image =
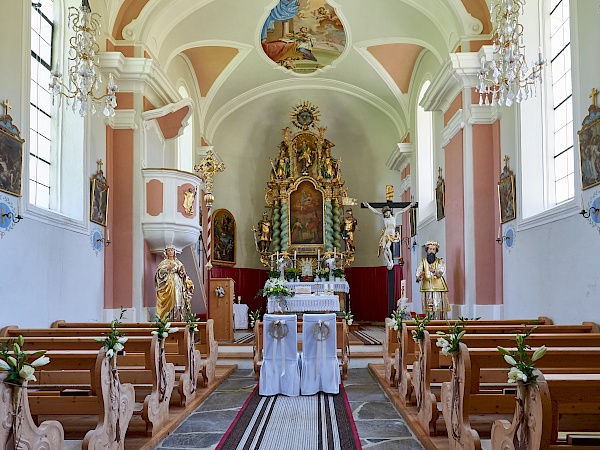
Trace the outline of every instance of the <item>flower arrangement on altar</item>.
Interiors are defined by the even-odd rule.
[[[322,279],[327,279],[329,276],[330,269],[327,267],[326,268],[316,269],[315,273],[317,277],[321,278]]]
[[[354,317],[350,309],[347,311],[342,311],[343,316],[346,321],[347,325],[352,325],[353,321],[353,317]]]
[[[157,335],[160,341],[167,338],[169,334],[176,333],[179,329],[178,327],[171,328],[171,324],[168,318],[168,314],[165,314],[165,316],[162,320],[158,314],[155,317],[155,321],[156,329],[151,332],[152,335]]]
[[[279,278],[280,276],[280,272],[277,270],[271,270],[267,272],[269,273],[268,274],[269,278]]]
[[[412,330],[412,336],[414,341],[419,342],[423,340],[425,329],[427,324],[431,321],[431,316],[427,315],[420,319],[418,315],[412,319],[416,326],[416,330]]]
[[[95,340],[102,343],[103,348],[106,350],[106,358],[110,359],[111,358],[124,349],[124,345],[128,338],[123,333],[118,330],[119,325],[120,326],[126,310],[122,308],[118,319],[113,319],[110,324],[110,332],[106,334],[106,338],[96,338]]]
[[[219,286],[215,288],[215,295],[220,298],[224,297],[225,295],[225,291],[223,287],[221,286]]]
[[[6,371],[7,375],[4,382],[20,386],[27,381],[36,381],[36,377],[34,376],[35,368],[43,366],[49,363],[50,359],[45,354],[47,350],[42,350],[31,353],[23,352],[24,340],[20,335],[12,345],[12,353],[10,350],[10,340],[6,341],[0,351],[0,371]],[[38,357],[30,363],[29,357]]]
[[[535,385],[537,376],[534,374],[535,366],[535,361],[539,360],[546,352],[547,348],[543,345],[536,350],[530,358],[527,352],[532,348],[524,341],[538,328],[537,326],[523,334],[517,334],[515,339],[517,344],[517,352],[510,352],[506,349],[500,346],[496,347],[503,356],[505,361],[512,366],[508,373],[508,383],[516,383],[521,382],[525,384],[531,383]]]
[[[283,280],[271,278],[267,280],[263,288],[259,290],[258,295],[265,297],[280,297],[278,298],[290,297],[294,295],[294,293],[292,290],[285,286],[285,282]]]
[[[403,320],[404,320],[408,306],[404,305],[403,307],[398,307],[398,309],[392,311],[391,316],[391,321],[389,325],[391,329],[397,331],[402,329]]]
[[[334,268],[333,271],[333,275],[335,278],[339,278],[343,277],[345,273],[343,268]]]
[[[253,329],[257,321],[258,322],[260,319],[260,308],[250,313],[249,314],[249,322],[250,328],[252,328]]]
[[[449,321],[446,321],[450,331],[447,334],[442,331],[436,331],[439,336],[435,345],[441,348],[442,354],[447,356],[458,352],[460,342],[462,338],[466,333],[464,326],[465,324],[465,319],[460,319],[455,322],[454,326],[451,326]]]
[[[291,281],[297,280],[295,279],[298,278],[300,274],[300,270],[295,268],[286,268],[285,271],[285,276],[286,280]]]

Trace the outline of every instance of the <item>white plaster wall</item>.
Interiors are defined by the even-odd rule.
[[[4,262],[0,271],[0,285],[2,289],[0,296],[0,327],[11,324],[32,327],[50,326],[50,322],[58,319],[77,320],[100,320],[103,306],[103,253],[96,254],[92,248],[86,209],[81,220],[73,220],[54,215],[50,217],[33,216],[23,201],[22,208],[24,219],[0,238],[0,254]],[[0,66],[0,100],[9,99],[12,105],[11,116],[25,138],[29,125],[28,95],[29,87],[29,3],[17,2],[4,2],[0,16],[0,42],[6,43],[0,47],[0,59],[4,62]],[[86,148],[85,162],[103,153],[103,142],[93,142],[93,149]],[[73,195],[79,205],[89,198],[89,185],[85,183]],[[83,179],[89,179],[89,173],[84,173]],[[25,154],[30,149],[25,142]]]

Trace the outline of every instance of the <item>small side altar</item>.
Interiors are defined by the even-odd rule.
[[[280,301],[277,297],[268,297],[267,310],[268,313],[279,312],[280,308],[284,312],[305,312],[309,311],[314,312],[328,311],[332,312],[336,311],[340,311],[339,298],[337,295],[324,295],[302,294],[298,294],[292,297],[286,297],[284,302]],[[281,304],[285,302],[286,303],[285,307]]]

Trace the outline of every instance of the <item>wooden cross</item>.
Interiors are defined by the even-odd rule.
[[[393,202],[393,186],[388,185],[386,188],[386,202],[365,202],[374,208],[382,208],[385,206],[389,206],[393,211],[393,208],[405,208],[413,202]],[[413,207],[418,208],[418,202],[417,202],[413,204]],[[366,208],[366,205],[361,204],[361,208]]]
[[[13,107],[10,104],[9,100],[7,98],[2,104],[5,108],[5,115],[10,115],[10,109]]]
[[[103,173],[102,170],[103,163],[102,159],[101,159],[97,161],[97,163],[99,167],[99,173]]]
[[[599,92],[595,89],[597,88],[592,88],[591,94],[589,96],[592,100],[592,106],[596,106],[596,96],[598,93]]]

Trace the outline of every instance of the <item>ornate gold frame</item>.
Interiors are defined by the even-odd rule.
[[[109,186],[104,182],[98,178],[93,178],[92,181],[90,201],[90,221],[105,227],[107,226],[109,193]],[[105,198],[102,198],[102,191],[106,192]],[[96,193],[99,192],[99,197],[96,199]]]
[[[3,116],[0,116],[0,156],[2,156],[7,170],[11,170],[12,168],[9,164],[11,163],[11,159],[15,162],[20,160],[20,181],[18,191],[8,190],[4,188],[0,187],[0,191],[18,197],[22,196],[24,165],[24,145],[25,140],[20,137],[20,132],[17,127],[12,124],[12,117],[8,113],[8,107],[7,109],[7,114]],[[13,153],[16,149],[19,153],[16,158],[11,158],[9,153]]]
[[[297,251],[301,248],[311,249],[324,248],[325,242],[325,207],[326,197],[325,190],[318,186],[314,179],[308,176],[304,176],[297,179],[290,187],[287,191],[287,208],[290,219],[288,223],[288,236],[290,244],[289,248],[291,252]],[[316,244],[292,244],[291,203],[291,197],[292,193],[297,191],[299,187],[304,181],[309,181],[317,191],[321,192],[322,198],[322,216],[323,218],[321,227],[323,242]]]
[[[212,219],[212,225],[213,229],[212,236],[212,251],[211,260],[214,265],[227,267],[231,267],[235,266],[236,262],[236,222],[234,217],[232,213],[226,209],[222,208],[213,212]],[[233,260],[227,260],[219,259],[216,253],[217,247],[217,219],[220,214],[228,216],[233,222],[233,226],[232,231],[230,234],[233,240]]]
[[[498,183],[498,194],[500,218],[501,223],[505,223],[515,219],[516,217],[516,205],[515,182],[515,177],[513,172],[508,168],[508,156],[504,157],[505,164]]]
[[[438,170],[438,178],[435,190],[436,210],[436,217],[437,221],[442,220],[445,216],[445,182],[442,176],[442,171],[441,166]]]
[[[581,129],[577,132],[579,145],[579,160],[582,191],[600,184],[600,173],[596,170],[596,177],[591,180],[584,179],[584,161],[581,154],[585,155],[586,159],[593,158],[592,163],[596,168],[596,161],[600,160],[600,113],[600,109],[596,104],[596,96],[598,92],[594,87],[591,95],[592,103],[588,109],[588,115],[583,119]],[[590,142],[596,137],[599,141],[597,144]],[[592,145],[596,145],[596,150],[593,149]],[[594,156],[592,153],[596,153]],[[585,181],[588,181],[586,185]]]

